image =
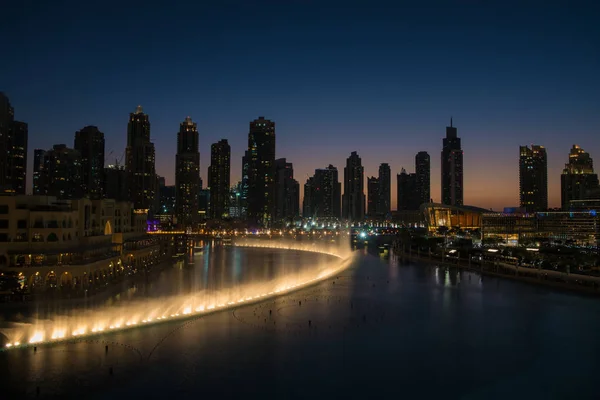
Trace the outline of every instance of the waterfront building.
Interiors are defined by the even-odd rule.
[[[441,192],[442,204],[456,206],[461,206],[463,203],[463,152],[461,146],[461,140],[457,135],[457,128],[453,127],[451,118],[450,126],[446,128],[446,136],[443,140],[443,148],[441,154]]]
[[[520,146],[519,171],[519,184],[520,204],[527,212],[544,211],[548,209],[548,188],[547,165],[547,158],[546,149],[542,146],[536,145],[532,145],[530,149],[528,146]]]
[[[564,169],[561,175],[561,202],[563,210],[569,210],[571,201],[583,200],[587,199],[597,191],[599,186],[598,175],[594,172],[593,165],[593,161],[589,154],[577,145],[573,145],[569,155],[569,160]]]
[[[343,218],[354,221],[363,221],[365,214],[364,174],[364,170],[361,159],[355,150],[347,159],[346,167],[344,169],[344,193],[342,197],[343,211]]]

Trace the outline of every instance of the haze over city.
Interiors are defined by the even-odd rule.
[[[180,122],[188,115],[199,125],[201,175],[205,182],[211,144],[226,137],[231,145],[231,183],[241,177],[241,158],[247,146],[248,122],[263,115],[277,123],[277,157],[285,157],[294,164],[295,178],[302,184],[315,170],[333,163],[341,172],[351,151],[359,151],[367,176],[376,175],[379,163],[389,162],[393,176],[403,168],[414,171],[414,155],[423,149],[431,154],[431,194],[434,201],[440,201],[440,150],[446,127],[453,116],[464,151],[464,203],[495,209],[518,204],[518,145],[543,144],[548,150],[549,206],[560,207],[560,174],[572,145],[578,144],[595,157],[600,157],[600,118],[597,95],[600,91],[600,34],[597,22],[597,6],[564,8],[506,3],[500,5],[435,3],[420,6],[390,5],[365,9],[360,2],[274,2],[173,5],[147,8],[125,3],[115,10],[68,1],[60,9],[51,4],[16,3],[9,5],[2,28],[11,62],[0,64],[1,89],[10,97],[17,118],[29,124],[29,172],[34,148],[49,148],[56,143],[72,143],[74,132],[87,125],[96,125],[105,133],[107,161],[121,156],[125,147],[128,116],[139,104],[150,117],[152,141],[156,144],[156,172],[174,184],[176,137]],[[392,209],[396,204],[396,181],[392,179]]]

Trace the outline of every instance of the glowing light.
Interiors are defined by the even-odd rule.
[[[129,303],[125,306],[92,310],[84,315],[74,315],[41,321],[9,331],[2,331],[14,349],[18,342],[14,340],[23,337],[29,338],[26,344],[60,340],[71,337],[80,337],[86,335],[97,334],[106,330],[114,331],[133,327],[139,323],[146,324],[155,323],[180,316],[187,317],[194,312],[198,313],[217,309],[221,309],[238,304],[277,295],[320,280],[344,269],[350,265],[350,254],[339,251],[328,251],[321,246],[293,243],[242,243],[238,242],[233,245],[245,247],[277,248],[333,255],[341,261],[322,263],[312,269],[290,273],[277,277],[271,282],[251,283],[229,289],[216,292],[202,291],[190,294],[174,296],[172,298],[154,299]],[[125,320],[122,315],[131,315]],[[147,315],[143,320],[138,316]],[[181,310],[171,315],[174,310]]]

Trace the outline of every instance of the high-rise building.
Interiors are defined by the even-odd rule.
[[[419,182],[418,175],[415,173],[407,173],[403,167],[401,173],[397,175],[397,211],[413,211],[418,210],[421,204],[420,194],[417,189]]]
[[[270,225],[272,218],[274,199],[275,167],[274,169],[275,155],[275,123],[260,116],[259,118],[251,122],[248,137],[248,195],[247,199],[248,205],[247,214],[250,222],[266,226]]]
[[[211,145],[211,164],[209,168],[210,206],[210,217],[213,219],[229,218],[230,192],[230,160],[231,148],[226,139],[223,139],[218,142]]]
[[[446,128],[446,138],[443,139],[443,148],[441,154],[441,192],[442,204],[459,206],[463,204],[463,152],[461,146],[461,140],[457,135],[457,128],[452,126],[452,118],[450,126]]]
[[[179,131],[177,135],[177,149],[175,170],[176,206],[175,214],[177,218],[177,224],[184,227],[192,226],[196,221],[198,216],[199,174],[200,163],[199,144],[199,136],[196,123],[188,116],[180,125]]]
[[[315,170],[314,176],[309,178],[304,188],[303,215],[305,217],[319,218],[338,219],[341,217],[341,184],[338,178],[338,172],[337,168],[330,164],[328,167]]]
[[[547,167],[547,158],[546,149],[542,146],[536,145],[532,145],[530,149],[528,146],[520,146],[519,177],[520,206],[529,212],[545,211],[548,207],[548,190]]]
[[[82,182],[82,191],[83,195],[92,199],[99,199],[103,197],[104,175],[105,142],[104,135],[96,126],[87,126],[75,133],[74,148],[81,154]]]
[[[18,194],[26,194],[26,188],[27,148],[28,144],[28,127],[26,123],[14,120],[14,110],[11,105],[7,96],[0,92],[0,192]]]
[[[43,195],[44,188],[40,185],[42,185],[42,176],[44,165],[44,159],[46,151],[42,149],[35,149],[34,152],[33,168],[33,172],[32,193],[35,195]]]
[[[240,218],[247,218],[248,195],[249,189],[249,165],[251,157],[249,151],[245,151],[245,153],[242,159],[242,175],[240,197],[240,206],[241,208],[240,213]]]
[[[376,214],[381,217],[386,217],[390,214],[391,208],[391,170],[389,164],[383,162],[379,167],[379,174],[378,178],[379,186],[379,197],[377,206],[376,210]]]
[[[365,213],[364,175],[364,170],[362,164],[361,159],[356,152],[352,152],[349,158],[348,157],[346,166],[344,170],[344,193],[342,198],[343,206],[343,218],[355,221],[360,221],[364,219]]]
[[[570,201],[575,200],[583,200],[588,198],[589,194],[597,190],[599,185],[598,175],[594,173],[593,165],[593,161],[589,154],[577,145],[573,145],[569,155],[569,160],[564,169],[561,176],[561,201],[563,210],[568,210],[570,206]]]
[[[415,170],[417,182],[416,190],[418,194],[419,204],[428,203],[431,201],[430,190],[430,157],[428,153],[424,151],[419,151],[415,157]]]
[[[288,220],[297,217],[299,214],[299,184],[294,178],[293,166],[292,163],[288,163],[285,158],[275,160],[275,204],[274,219],[280,221]]]
[[[231,186],[230,192],[229,213],[229,217],[238,219],[242,217],[241,196],[242,186],[242,182],[240,181],[235,184]]]
[[[144,113],[142,107],[138,106],[135,112],[130,114],[128,125],[125,169],[128,177],[129,196],[134,205],[134,209],[145,209],[153,213],[152,207],[155,201],[156,189],[155,154],[155,149],[154,145],[150,140],[150,124],[148,115]]]
[[[316,215],[314,207],[315,205],[313,193],[313,189],[315,185],[314,181],[314,177],[309,177],[304,185],[303,209],[302,214],[304,218],[312,218],[316,217]]]
[[[379,178],[375,177],[368,177],[367,180],[367,189],[368,193],[367,208],[367,213],[369,217],[374,218],[379,215],[378,211],[378,207],[380,203],[380,197],[381,195]]]
[[[78,199],[82,197],[82,180],[81,157],[80,153],[76,150],[69,148],[64,144],[57,144],[51,149],[45,152],[43,169],[41,169],[40,180],[40,190],[44,195],[55,196],[60,199]]]
[[[123,165],[115,164],[114,165],[110,165],[104,169],[104,190],[103,188],[104,197],[108,199],[114,199],[118,201],[128,201],[129,197],[128,180],[128,176]]]
[[[163,185],[159,187],[160,201],[160,208],[159,213],[165,215],[175,215],[176,205],[176,186],[172,185],[172,186]]]

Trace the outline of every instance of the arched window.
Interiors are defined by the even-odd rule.
[[[50,233],[47,238],[47,242],[58,242],[59,240],[58,236],[54,233]]]

